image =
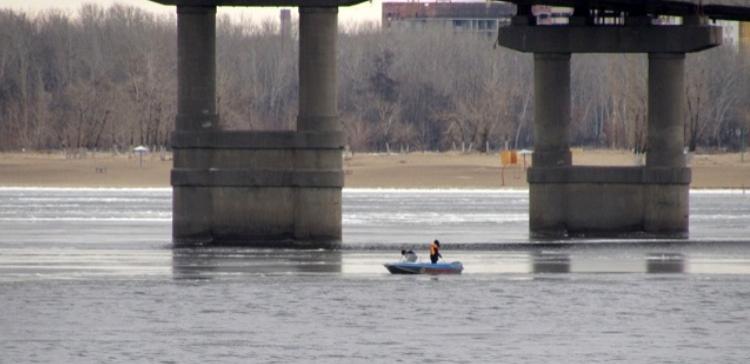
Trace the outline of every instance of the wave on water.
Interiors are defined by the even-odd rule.
[[[20,217],[0,218],[0,222],[75,222],[79,221],[84,222],[146,222],[171,222],[172,220],[171,215],[170,217],[160,218],[150,217],[146,218],[130,217]]]
[[[434,189],[422,188],[351,188],[345,187],[343,190],[344,193],[361,193],[370,194],[379,193],[402,194],[474,194],[507,194],[528,193],[528,189],[483,189],[461,188],[438,188]]]
[[[22,192],[29,191],[52,192],[94,192],[107,191],[138,192],[172,192],[172,187],[138,187],[134,188],[130,187],[122,187],[124,188],[116,187],[38,187],[32,186],[24,187],[4,186],[0,186],[0,192],[4,192],[6,191],[11,192],[18,191]]]
[[[494,223],[523,222],[528,221],[528,214],[522,213],[452,213],[424,212],[402,213],[385,212],[379,213],[368,212],[366,213],[346,213],[342,215],[344,225],[367,225],[387,223],[400,224],[419,224],[434,225],[451,224],[474,223]]]
[[[437,188],[433,189],[429,188],[356,188],[346,187],[342,189],[344,193],[381,193],[404,194],[416,193],[417,194],[481,194],[485,193],[494,194],[507,194],[528,193],[528,188],[500,188],[496,189],[478,188]],[[172,192],[172,187],[45,187],[27,186],[23,187],[9,186],[0,186],[0,192],[12,192],[17,191],[22,192],[29,191],[52,192],[98,192],[102,191],[127,192],[160,192],[167,193]],[[744,189],[736,188],[734,189],[691,189],[690,194],[746,194],[750,195],[750,191]]]
[[[126,203],[133,203],[142,202],[149,203],[154,201],[154,197],[146,197],[142,196],[134,197],[109,197],[95,196],[91,197],[65,196],[43,197],[31,197],[22,196],[18,197],[14,197],[11,201],[24,202],[23,206],[28,206],[29,203],[33,203],[36,206],[46,206],[40,203],[66,203],[64,204],[93,202],[102,203],[115,203],[119,202]],[[6,207],[16,207],[11,204],[7,204]],[[56,206],[56,204],[49,204],[49,207]]]
[[[434,189],[420,188],[343,188],[344,193],[382,193],[405,194],[415,193],[418,194],[508,194],[529,193],[528,188],[503,188],[499,189],[447,188],[438,188]],[[746,194],[750,197],[750,189],[733,188],[729,189],[701,189],[694,188],[690,189],[690,194]]]
[[[745,189],[690,189],[690,194],[741,194],[743,195],[747,193],[748,196],[750,196],[750,191],[746,191]]]
[[[559,240],[529,240],[517,239],[508,241],[460,242],[451,242],[444,245],[442,251],[446,252],[469,251],[490,251],[521,250],[540,251],[540,249],[549,249],[553,251],[560,249],[580,249],[643,248],[675,249],[685,247],[691,247],[700,248],[709,246],[713,248],[729,248],[733,247],[745,249],[749,246],[750,241],[741,239],[731,238],[718,239],[714,238],[666,239],[581,239]],[[397,242],[349,242],[345,240],[340,249],[346,251],[398,251],[406,248],[413,249],[428,249],[429,244],[411,241]]]

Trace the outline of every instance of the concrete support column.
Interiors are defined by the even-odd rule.
[[[178,6],[178,57],[177,61],[178,85],[177,121],[176,126],[177,131],[210,131],[217,128],[216,101],[216,62],[215,39],[215,23],[216,7],[202,7]]]
[[[297,123],[297,131],[325,132],[342,130],[337,115],[337,88],[336,55],[338,7],[324,8],[299,7],[299,35],[299,111]]]
[[[178,6],[178,57],[177,61],[178,83],[178,94],[176,128],[176,133],[185,132],[209,132],[217,129],[216,97],[215,6]],[[212,201],[210,188],[180,186],[174,185],[173,190],[173,238],[176,243],[189,243],[207,241],[211,239],[212,220]],[[211,166],[211,157],[210,150],[182,150],[175,147],[174,154],[173,170],[208,170]]]
[[[570,53],[534,53],[534,152],[532,158],[532,167],[529,171],[529,177],[534,173],[543,173],[546,167],[571,167],[572,161],[569,145],[570,105]],[[530,228],[532,237],[561,237],[567,234],[566,218],[568,213],[566,199],[566,186],[562,184],[537,183],[529,178],[530,198],[529,210],[530,216]]]
[[[337,93],[337,72],[336,68],[338,21],[338,7],[299,7],[299,14],[299,112],[297,122],[297,132],[335,135],[340,134],[342,128],[338,120]],[[341,186],[331,186],[329,187],[299,188],[295,192],[294,235],[298,241],[314,241],[313,246],[336,246],[341,238]],[[333,153],[318,153],[317,162],[309,160],[300,160],[295,167],[298,170],[315,170],[340,174],[342,170],[341,144],[332,144],[327,147],[339,149]],[[322,170],[319,166],[326,166]]]
[[[684,144],[684,109],[686,104],[685,97],[684,72],[685,53],[649,53],[648,86],[648,139],[646,167],[682,167],[686,166],[683,152]]]
[[[562,167],[571,165],[571,155],[569,147],[570,102],[570,53],[535,53],[534,58],[534,135],[535,141],[533,158],[533,167]]]
[[[585,6],[588,1],[577,1],[575,12],[568,25],[554,26],[534,26],[529,5],[519,4],[517,16],[513,17],[511,25],[498,29],[498,44],[521,52],[534,53],[535,137],[533,164],[527,175],[530,193],[529,218],[532,237],[588,236],[639,233],[662,237],[684,237],[688,232],[690,170],[683,155],[683,124],[685,103],[684,84],[685,53],[698,52],[720,45],[722,40],[721,27],[710,25],[704,16],[684,16],[682,26],[665,26],[654,24],[649,9],[637,6],[629,11],[624,26],[603,26],[590,21],[590,9]],[[570,99],[570,56],[574,53],[634,53],[649,54],[647,166],[630,168],[573,166],[569,149]]]
[[[689,228],[689,175],[684,154],[684,111],[686,103],[685,96],[684,73],[685,53],[649,53],[648,88],[648,142],[645,172],[653,171],[670,174],[687,174],[687,183],[650,183],[644,186],[644,228],[645,232],[680,237],[687,236]]]

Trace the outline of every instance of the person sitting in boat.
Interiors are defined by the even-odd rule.
[[[417,254],[412,250],[403,250],[401,251],[402,257],[402,261],[406,262],[410,262],[412,263],[417,261],[418,259]]]
[[[430,259],[432,263],[432,264],[436,264],[439,258],[443,258],[439,251],[440,247],[440,242],[437,240],[433,240],[435,241],[431,244],[430,245]]]

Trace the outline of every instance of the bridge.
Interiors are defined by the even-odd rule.
[[[684,155],[684,110],[686,105],[684,80],[685,54],[704,50],[720,45],[722,40],[721,28],[709,24],[709,19],[750,20],[750,4],[744,1],[729,0],[509,0],[517,4],[517,12],[508,27],[500,28],[498,38],[499,45],[534,54],[534,148],[533,161],[527,177],[530,190],[530,230],[532,237],[602,236],[623,235],[662,237],[687,237],[689,233],[689,189],[691,174]],[[570,118],[570,60],[573,53],[643,53],[648,55],[647,150],[645,167],[596,167],[573,166],[568,141]],[[535,4],[570,6],[574,11],[567,24],[551,26],[537,25],[531,11]],[[660,16],[670,16],[672,21],[660,22]]]
[[[334,248],[341,244],[342,132],[337,115],[336,48],[338,7],[357,4],[366,0],[152,0],[177,7],[178,35],[178,102],[176,128],[172,136],[174,162],[171,178],[173,189],[173,239],[176,245],[233,244],[256,246]],[[685,55],[720,45],[721,29],[708,23],[709,19],[750,20],[750,6],[741,0],[508,0],[518,6],[510,26],[499,29],[499,45],[534,54],[534,86],[535,98],[533,167],[527,172],[530,189],[530,231],[533,238],[635,234],[686,238],[688,231],[689,186],[691,175],[683,154],[684,84]],[[286,6],[299,7],[299,104],[296,130],[287,132],[220,131],[216,102],[215,14],[217,6]],[[645,167],[589,167],[573,165],[568,140],[570,117],[570,58],[573,53],[648,53],[648,153]],[[568,6],[575,9],[567,25],[537,26],[531,9],[536,4]],[[681,20],[675,24],[660,24],[655,20],[664,14]]]
[[[594,11],[600,14],[608,14],[646,15],[657,16],[661,15],[674,16],[688,16],[695,15],[704,16],[711,19],[750,21],[750,13],[748,9],[750,3],[746,0],[502,0],[506,2],[511,2],[517,4],[520,13],[524,13],[532,5],[544,5],[568,7],[576,9],[579,13],[587,11]]]

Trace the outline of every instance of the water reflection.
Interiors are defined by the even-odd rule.
[[[139,279],[206,279],[266,275],[288,275],[299,274],[390,275],[382,264],[399,260],[399,252],[378,250],[354,250],[330,251],[221,248],[183,249],[37,249],[32,247],[21,249],[0,247],[0,281],[17,281],[59,279],[93,279],[100,280]],[[504,251],[452,250],[443,253],[448,261],[459,260],[465,265],[464,275],[595,274],[617,274],[638,273],[661,274],[729,274],[750,275],[750,246],[721,244],[700,245],[688,244],[679,246],[598,246],[584,245],[556,248],[529,246]]]
[[[646,256],[646,272],[658,274],[667,273],[685,273],[685,265],[686,257],[681,253],[675,253],[651,253]]]
[[[461,261],[465,267],[464,275],[485,274],[619,274],[625,273],[674,274],[694,273],[750,274],[750,257],[747,252],[737,255],[701,248],[700,253],[692,252],[691,248],[677,250],[636,247],[624,248],[620,246],[615,248],[595,247],[568,247],[557,249],[541,249],[534,247],[505,251],[451,251],[449,259]],[[312,250],[282,250],[227,248],[202,248],[198,249],[173,249],[172,254],[172,276],[176,279],[209,279],[247,275],[302,274],[375,274],[389,275],[382,263],[398,260],[398,255],[392,252],[353,250],[334,251]]]
[[[570,255],[566,253],[537,251],[531,254],[532,266],[531,273],[571,273],[571,262]]]
[[[313,250],[306,251],[294,250],[250,249],[234,248],[180,248],[173,250],[172,259],[172,270],[174,279],[210,279],[225,276],[307,273],[340,273],[342,262],[341,251]]]
[[[669,252],[649,253],[645,254],[645,259],[641,256],[628,254],[618,251],[599,254],[595,251],[583,250],[585,251],[565,252],[536,251],[530,252],[531,266],[531,273],[537,274],[556,273],[643,273],[645,263],[645,272],[653,274],[672,273],[685,273],[687,257],[681,252]]]

